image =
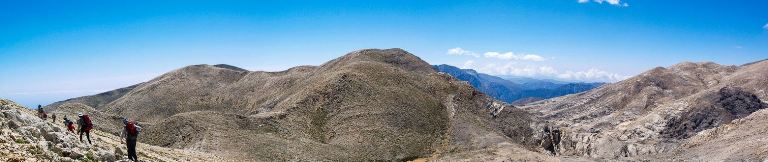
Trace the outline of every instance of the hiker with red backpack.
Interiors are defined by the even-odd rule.
[[[69,119],[66,117],[64,117],[64,123],[67,128],[67,132],[68,131],[72,133],[76,133],[74,131],[75,126],[74,128],[74,122],[73,122]]]
[[[92,144],[90,136],[90,130],[92,129],[93,125],[91,120],[88,115],[83,115],[82,113],[78,113],[79,121],[78,119],[79,131],[79,138],[82,143],[82,138],[83,134],[85,134],[87,138],[89,144],[93,145]]]
[[[124,136],[126,140],[128,156],[130,160],[137,161],[138,161],[136,153],[136,146],[138,134],[140,133],[141,129],[141,128],[136,121],[130,121],[126,118],[123,119],[124,126],[124,130],[121,134],[121,136]]]

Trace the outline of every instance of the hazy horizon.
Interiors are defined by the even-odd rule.
[[[127,2],[123,3],[91,1],[79,2],[0,2],[0,61],[5,67],[0,72],[5,78],[0,81],[0,97],[17,101],[26,106],[44,105],[69,98],[95,94],[147,81],[163,73],[192,64],[228,64],[254,71],[278,71],[301,65],[318,65],[352,51],[367,48],[403,48],[433,65],[446,64],[494,75],[508,75],[590,82],[614,82],[658,66],[666,67],[685,61],[697,62],[710,61],[727,65],[738,65],[768,58],[768,1],[750,2],[630,0],[601,1],[593,0],[543,0],[534,1],[265,1],[239,3],[224,3],[189,1],[167,2]]]

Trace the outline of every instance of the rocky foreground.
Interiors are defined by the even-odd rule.
[[[0,161],[18,162],[25,161],[128,161],[126,154],[126,149],[119,137],[95,129],[91,133],[93,145],[80,142],[77,135],[66,131],[66,130],[60,117],[55,124],[50,119],[45,121],[37,117],[34,111],[19,105],[9,100],[0,99],[0,149]],[[157,147],[139,143],[137,148],[139,159],[143,161],[199,161],[216,160],[218,158],[209,154],[183,150]]]

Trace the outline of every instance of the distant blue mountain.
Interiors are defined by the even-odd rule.
[[[548,79],[537,79],[525,77],[515,76],[498,76],[501,78],[521,85],[522,88],[527,90],[538,89],[555,89],[565,84],[571,83],[569,82],[560,81]]]
[[[467,81],[471,85],[480,91],[493,97],[499,100],[514,104],[521,104],[565,95],[587,91],[605,84],[606,83],[580,83],[568,82],[544,79],[538,79],[514,76],[503,76],[504,78],[476,72],[475,70],[469,69],[461,69],[453,66],[442,64],[444,65],[434,65],[433,68],[437,71],[449,74],[460,80]]]

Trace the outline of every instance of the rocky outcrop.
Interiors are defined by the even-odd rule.
[[[705,130],[683,141],[680,147],[661,153],[651,160],[661,159],[673,161],[764,161],[768,160],[768,141],[765,136],[768,132],[768,120],[764,120],[768,117],[768,109],[761,109],[751,114],[746,117],[734,120],[729,123],[710,129]]]
[[[674,138],[684,139],[692,136],[704,130],[716,127],[723,124],[728,123],[733,120],[744,117],[758,110],[768,107],[757,96],[738,87],[722,87],[719,91],[710,93],[696,100],[693,104],[690,109],[686,109],[679,117],[667,122],[666,129],[661,132],[662,136]]]

